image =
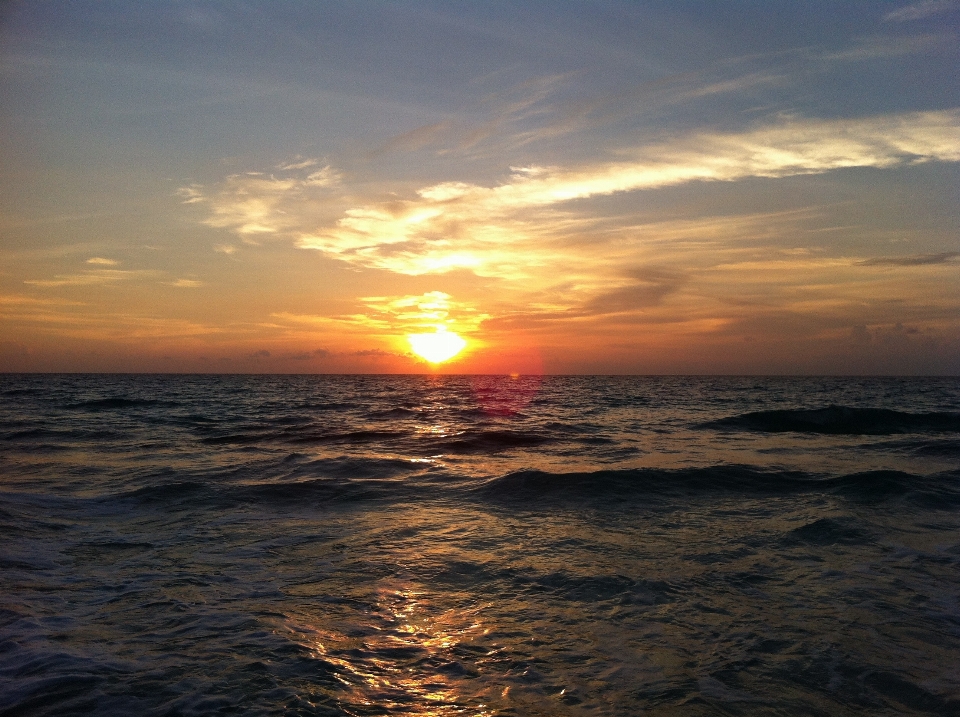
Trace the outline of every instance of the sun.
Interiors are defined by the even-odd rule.
[[[406,337],[410,344],[414,353],[432,363],[440,363],[448,360],[459,354],[468,343],[456,333],[444,331],[437,331],[433,333],[411,334]]]

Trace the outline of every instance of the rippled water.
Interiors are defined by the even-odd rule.
[[[0,714],[532,715],[845,715],[960,714],[960,379],[509,377],[24,376],[0,375]]]

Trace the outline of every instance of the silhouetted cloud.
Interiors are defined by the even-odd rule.
[[[290,353],[283,356],[284,359],[302,361],[327,358],[332,354],[329,350],[321,348],[310,351],[305,351]]]
[[[960,252],[942,252],[944,253],[918,255],[899,257],[881,257],[873,258],[858,262],[858,266],[915,266],[947,263],[960,256]]]
[[[633,270],[631,283],[599,294],[585,304],[583,308],[585,313],[598,314],[624,313],[659,304],[666,296],[678,290],[686,280],[676,272],[655,268]]]

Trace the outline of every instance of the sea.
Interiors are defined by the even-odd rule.
[[[0,375],[0,715],[462,715],[479,716],[692,715],[960,715],[960,378],[301,375],[5,375]]]

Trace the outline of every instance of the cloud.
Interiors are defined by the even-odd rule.
[[[666,296],[677,291],[686,281],[686,277],[674,271],[657,268],[645,268],[631,271],[630,282],[618,288],[601,293],[587,302],[581,310],[581,314],[599,315],[630,312],[647,307],[660,304]]]
[[[954,47],[957,41],[956,35],[952,33],[937,33],[900,37],[878,36],[859,38],[856,44],[849,49],[824,55],[822,59],[831,60],[860,61],[882,58],[890,58],[945,48]]]
[[[170,283],[170,285],[175,287],[182,288],[193,288],[203,286],[204,282],[196,280],[186,279],[182,279],[182,278]]]
[[[482,313],[471,303],[456,300],[445,292],[433,291],[418,295],[362,297],[354,312],[328,315],[305,315],[282,312],[274,313],[272,317],[282,322],[328,328],[332,330],[363,334],[378,333],[401,334],[443,329],[461,333],[470,333],[476,331],[480,324],[488,318],[488,314]]]
[[[83,302],[67,301],[56,299],[39,298],[20,295],[11,295],[0,295],[0,312],[7,310],[14,307],[54,307],[77,306],[83,306]]]
[[[199,194],[187,202],[204,201],[210,205],[211,215],[202,222],[210,227],[231,229],[239,235],[273,234],[291,225],[278,206],[288,195],[302,187],[302,181],[289,178],[279,178],[252,172],[228,177],[218,193],[212,197]]]
[[[61,274],[52,279],[24,280],[25,284],[44,287],[81,286],[104,285],[137,278],[147,278],[156,274],[156,272],[141,270],[134,271],[130,270],[98,269],[79,274]]]
[[[99,311],[89,304],[15,296],[0,296],[0,317],[9,324],[32,324],[43,333],[58,336],[100,341],[131,342],[208,337],[212,335],[221,335],[227,332],[224,328],[185,320],[111,311]]]
[[[461,285],[456,297],[438,290],[407,294],[390,290],[350,302],[344,299],[315,314],[273,313],[265,327],[301,347],[323,335],[341,351],[379,344],[384,351],[399,350],[404,335],[440,327],[479,338],[519,331],[565,341],[574,325],[583,340],[611,343],[648,326],[663,342],[692,340],[692,336],[762,335],[764,316],[772,330],[847,333],[851,325],[878,325],[887,314],[909,322],[956,310],[929,283],[906,286],[884,268],[894,261],[833,256],[823,231],[868,241],[875,228],[849,224],[849,212],[840,205],[806,207],[787,211],[704,215],[679,220],[653,201],[599,202],[599,198],[701,182],[724,182],[827,173],[843,169],[878,170],[935,161],[960,162],[960,109],[826,120],[785,116],[740,132],[700,131],[622,150],[609,161],[551,166],[518,162],[500,182],[452,181],[422,185],[399,197],[380,186],[349,185],[342,193],[324,187],[328,220],[300,200],[311,196],[305,187],[306,167],[274,210],[284,225],[275,234],[358,269],[371,268],[411,277],[459,271],[461,275],[444,280],[444,288]],[[906,257],[906,265],[952,262],[952,255]],[[381,278],[384,286],[422,286],[427,279]],[[273,196],[274,184],[243,183],[244,190]],[[877,299],[897,296],[913,308],[892,310]],[[264,175],[234,175],[243,181],[291,179]],[[794,317],[820,317],[805,323]]]
[[[187,186],[181,187],[176,190],[175,195],[181,197],[183,204],[190,204],[204,202],[203,189],[202,185],[196,184],[192,184]]]
[[[343,177],[331,164],[306,174],[315,164],[314,160],[304,161],[281,167],[291,172],[287,176],[257,172],[249,172],[229,176],[218,188],[209,193],[202,185],[194,184],[180,188],[177,192],[185,204],[205,204],[210,214],[201,222],[210,227],[227,229],[239,235],[249,243],[254,243],[257,235],[273,235],[297,228],[303,219],[304,209],[316,201],[318,190],[328,190],[339,185]],[[222,248],[217,249],[226,253],[233,253]]]
[[[115,266],[119,264],[118,261],[106,258],[98,257],[94,257],[86,260],[86,264],[109,266]]]
[[[319,163],[320,160],[312,158],[305,158],[299,155],[289,162],[281,163],[276,167],[280,170],[296,170],[308,168],[315,166]]]
[[[918,255],[899,257],[877,257],[857,262],[857,266],[915,266],[941,264],[952,262],[953,259],[960,257],[960,252],[942,252],[944,253]]]
[[[410,295],[399,297],[367,297],[359,299],[367,309],[365,313],[371,320],[384,322],[403,331],[414,331],[450,329],[459,332],[470,332],[475,330],[487,317],[469,303],[456,301],[448,294],[437,290],[419,295]]]
[[[369,154],[370,158],[390,152],[402,152],[417,151],[437,142],[451,130],[451,124],[447,122],[440,122],[418,127],[408,132],[395,136]]]
[[[925,18],[951,10],[957,4],[952,0],[923,0],[920,2],[914,3],[890,12],[883,16],[883,21],[888,22],[901,22],[917,20]]]
[[[391,152],[410,152],[428,149],[439,155],[500,156],[507,151],[515,151],[532,143],[555,140],[573,133],[613,124],[639,112],[646,113],[652,109],[720,95],[749,92],[763,87],[784,84],[784,75],[762,70],[731,78],[717,78],[716,68],[703,72],[679,74],[642,84],[628,91],[584,97],[570,96],[571,80],[580,73],[574,72],[531,79],[503,90],[486,95],[476,105],[466,108],[463,114],[468,118],[460,121],[446,120],[421,126],[392,138],[367,155],[372,158]]]
[[[283,359],[301,361],[330,358],[331,352],[327,349],[321,348],[310,351],[304,351],[287,354],[282,357]]]
[[[333,226],[300,235],[298,245],[356,265],[415,275],[466,269],[479,275],[519,279],[544,270],[556,248],[548,240],[563,222],[576,222],[573,201],[633,191],[651,190],[694,182],[735,181],[753,177],[774,178],[823,173],[845,168],[884,168],[929,161],[960,161],[960,110],[944,110],[856,119],[816,120],[785,118],[781,122],[740,133],[699,133],[623,152],[624,160],[569,168],[526,168],[514,172],[501,184],[491,187],[462,182],[447,182],[419,189],[416,198],[356,206],[347,210]]]
[[[348,355],[360,357],[366,357],[379,358],[392,356],[396,356],[397,354],[393,352],[389,352],[379,349],[366,349],[350,352]]]
[[[309,174],[304,181],[304,186],[315,187],[334,187],[340,184],[341,176],[332,166],[328,165],[321,169]]]

